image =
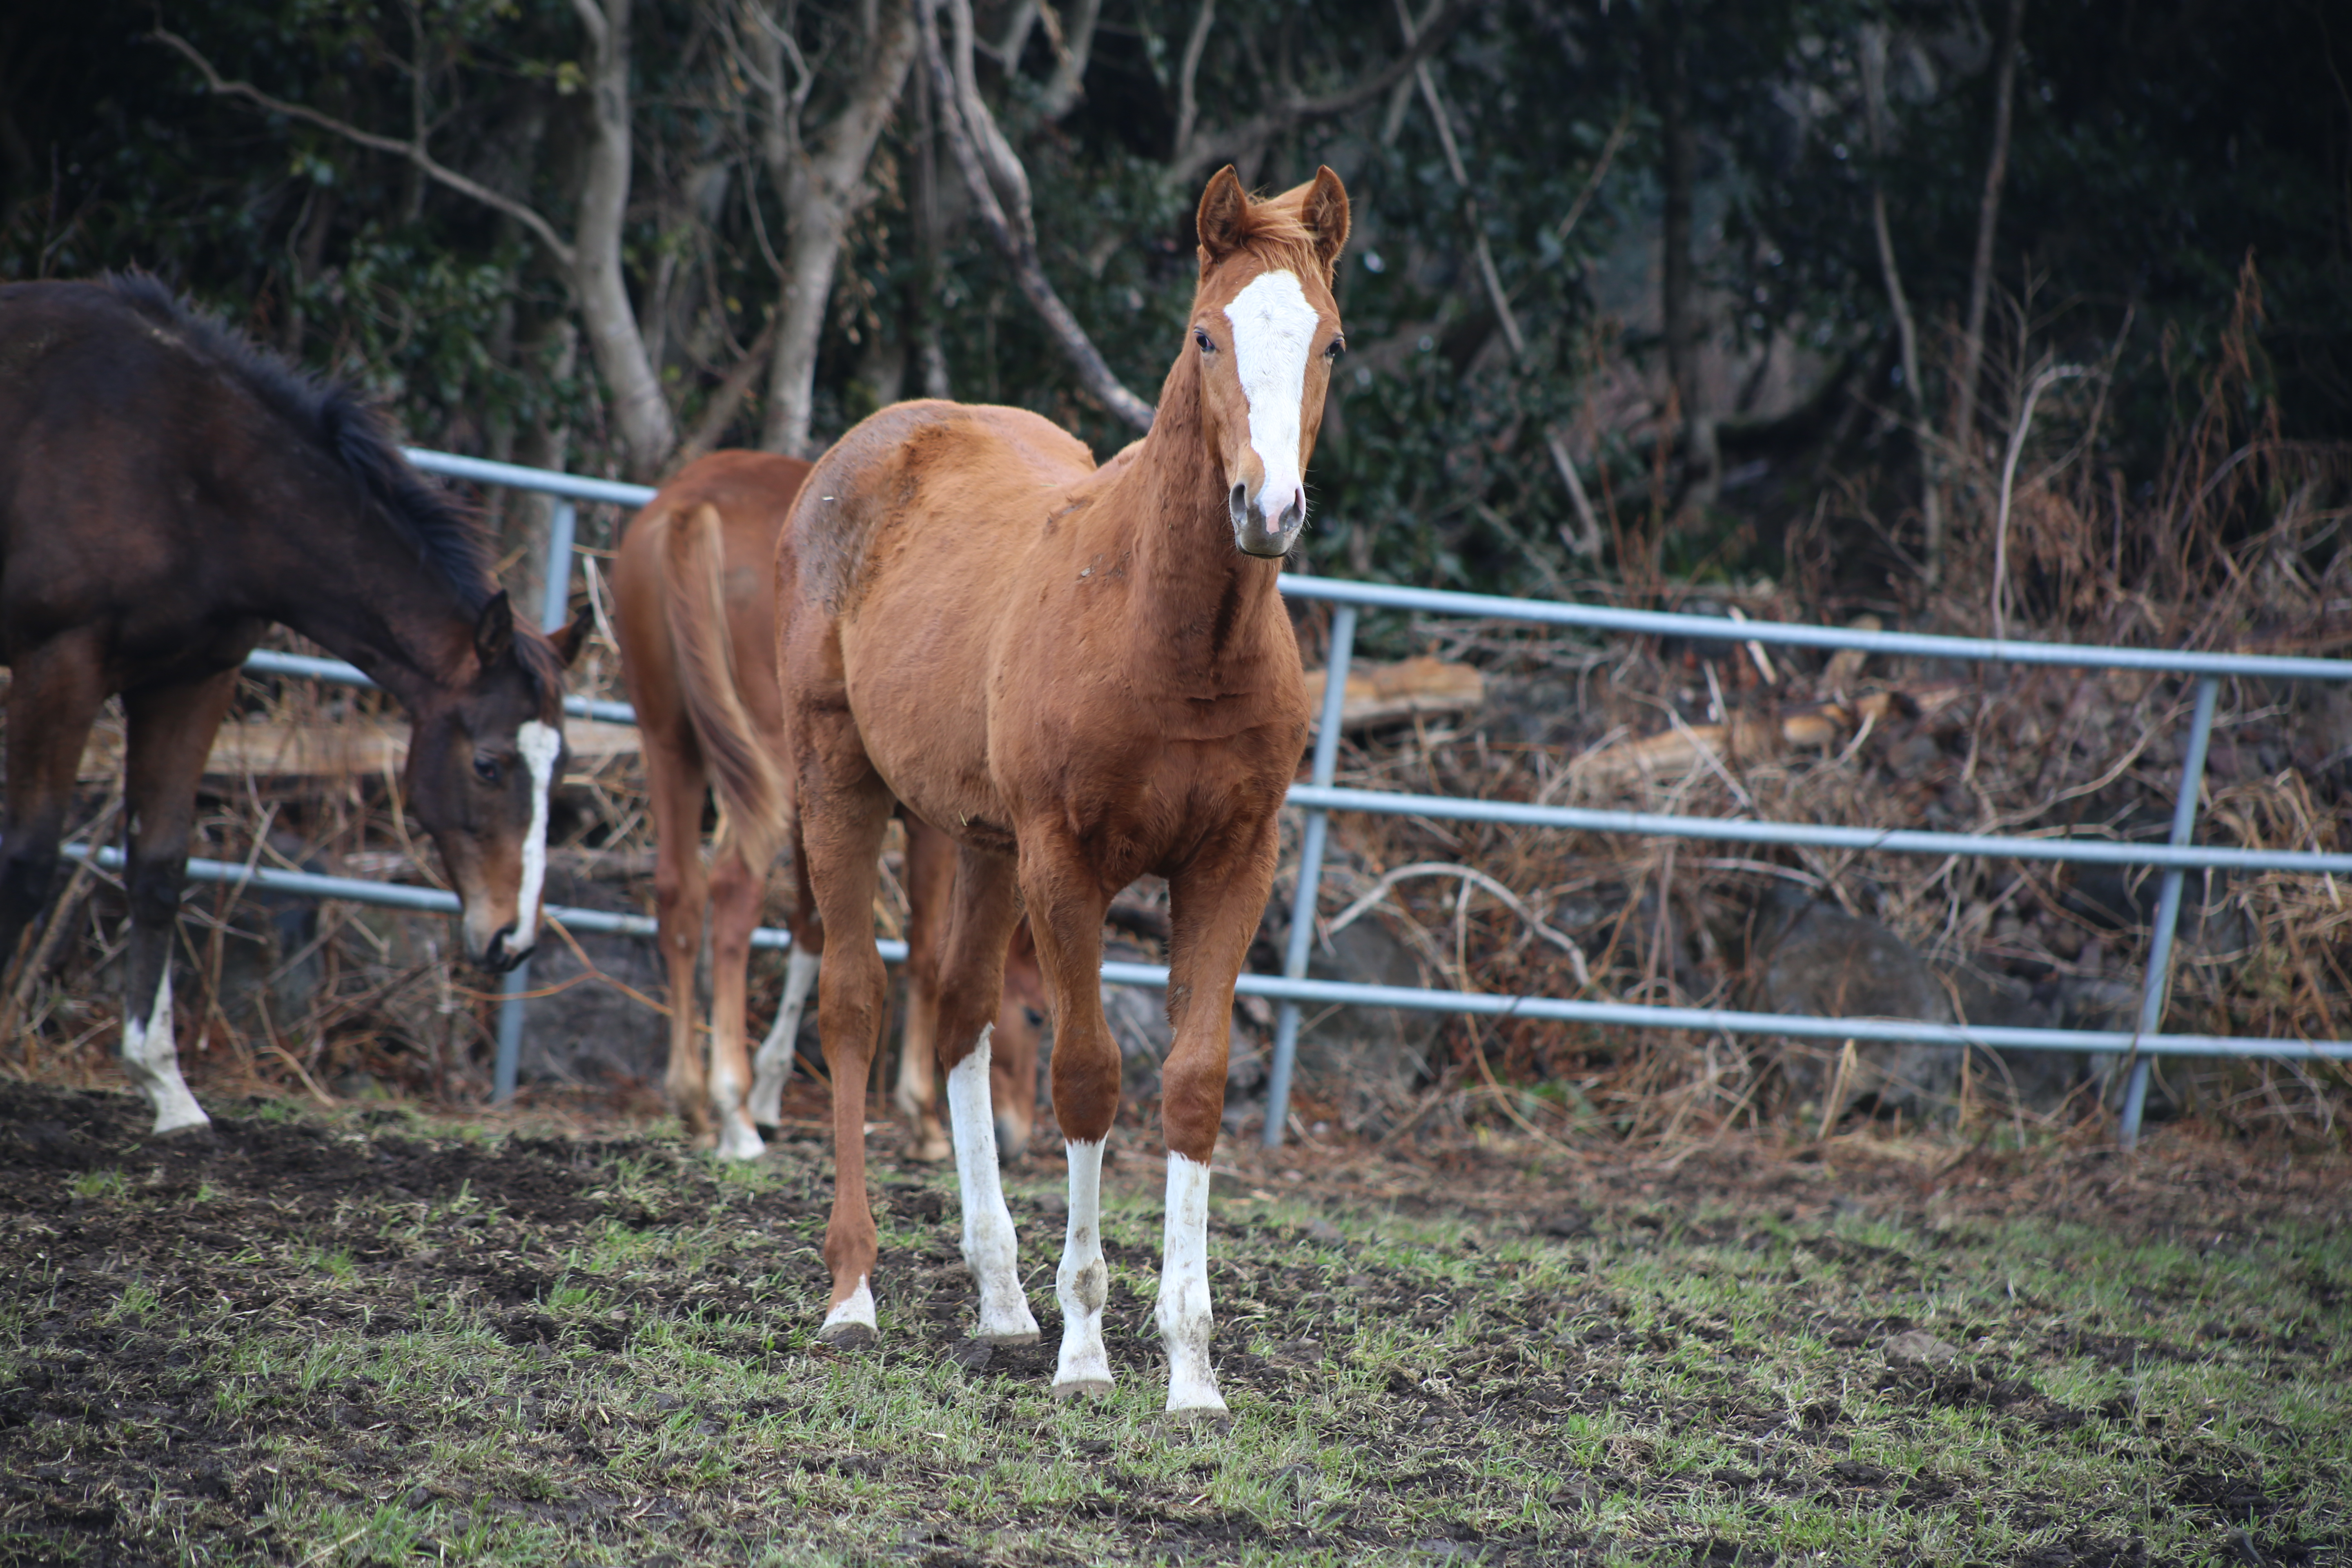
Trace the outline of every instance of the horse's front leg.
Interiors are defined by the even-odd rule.
[[[49,900],[59,858],[59,844],[74,797],[78,767],[89,731],[108,695],[101,673],[102,650],[95,635],[83,634],[53,641],[17,657],[6,699],[6,766],[0,770],[0,982],[6,981],[21,943]],[[5,1012],[5,992],[0,992],[0,1012]]]
[[[126,692],[126,805],[132,824],[124,880],[131,913],[126,962],[125,1019],[121,1048],[125,1071],[156,1110],[156,1133],[207,1125],[209,1119],[188,1090],[178,1065],[170,981],[171,945],[181,902],[197,786],[210,747],[234,695],[238,672],[233,667],[200,682]]]
[[[1207,848],[1171,881],[1171,981],[1168,1005],[1175,1034],[1161,1074],[1163,1133],[1169,1152],[1161,1280],[1156,1314],[1171,1363],[1170,1412],[1213,1414],[1224,1410],[1209,1356],[1213,1320],[1207,1267],[1207,1227],[1212,1162],[1223,1114],[1234,985],[1271,889],[1276,846],[1276,825],[1270,818]]]
[[[980,1298],[976,1338],[1000,1343],[1034,1343],[1040,1331],[1020,1282],[1015,1233],[1002,1187],[992,1093],[992,1032],[1002,991],[1004,951],[1017,916],[1013,864],[1003,856],[960,848],[956,860],[951,921],[938,973],[935,1035],[938,1065],[944,1078],[961,1205],[963,1257],[976,1281]]]
[[[1056,1276],[1056,1296],[1064,1315],[1064,1333],[1053,1391],[1056,1397],[1107,1394],[1114,1385],[1102,1331],[1108,1275],[1101,1242],[1100,1174],[1105,1146],[1119,1104],[1120,1057],[1102,1012],[1100,989],[1101,921],[1108,902],[1095,875],[1076,848],[1038,835],[1024,838],[1021,879],[1039,968],[1049,1000],[1055,1034],[1050,1077],[1054,1110],[1065,1140],[1068,1168],[1068,1211],[1064,1256]]]

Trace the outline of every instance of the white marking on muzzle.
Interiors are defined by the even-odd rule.
[[[517,729],[517,744],[531,779],[531,816],[522,848],[522,871],[516,909],[515,936],[509,944],[516,952],[529,951],[535,943],[539,905],[546,871],[546,840],[553,769],[563,745],[560,730],[538,721],[527,721]]]
[[[1263,468],[1264,481],[1254,501],[1265,526],[1272,531],[1295,500],[1304,504],[1299,457],[1305,375],[1319,317],[1294,273],[1285,270],[1264,273],[1241,290],[1224,311],[1234,331],[1235,366],[1248,408],[1251,444]]]

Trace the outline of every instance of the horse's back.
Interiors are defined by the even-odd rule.
[[[1083,480],[1096,469],[1091,451],[1072,435],[1030,410],[919,399],[886,407],[850,429],[820,458],[803,491],[789,530],[789,562],[798,575],[800,598],[837,616],[861,598],[879,557],[899,555],[906,542],[919,537],[921,555],[964,574],[996,570],[1049,513],[1048,497]]]
[[[183,520],[213,479],[238,461],[235,445],[218,433],[247,402],[233,365],[221,364],[212,333],[192,331],[159,284],[131,278],[103,282],[43,281],[0,286],[0,659],[74,626],[112,622],[134,642],[175,642],[188,628],[157,620],[161,606],[209,568]]]
[[[812,466],[802,459],[760,451],[725,450],[700,458],[675,474],[626,527],[613,563],[612,584],[625,675],[644,721],[654,731],[667,731],[686,723],[674,639],[705,629],[688,623],[709,615],[696,593],[673,594],[674,531],[702,525],[698,514],[707,506],[716,517],[716,605],[723,616],[735,689],[759,727],[772,730],[778,722],[773,667],[774,584],[771,565],[776,538]]]

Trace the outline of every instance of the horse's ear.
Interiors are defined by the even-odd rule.
[[[487,670],[509,658],[512,653],[514,639],[514,616],[508,593],[502,590],[493,595],[485,605],[478,618],[474,633],[475,648],[480,667]]]
[[[1200,260],[1203,275],[1242,246],[1245,231],[1247,197],[1234,169],[1230,163],[1211,178],[1197,212]]]
[[[551,636],[550,639],[563,665],[567,668],[575,662],[594,626],[593,605],[587,605],[564,627]]]
[[[1349,201],[1339,178],[1328,166],[1321,166],[1307,193],[1301,209],[1302,221],[1313,238],[1316,250],[1328,278],[1333,272],[1350,232]]]

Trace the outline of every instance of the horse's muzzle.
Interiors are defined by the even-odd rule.
[[[1245,553],[1261,557],[1280,557],[1287,554],[1303,525],[1305,511],[1303,496],[1296,492],[1270,528],[1257,509],[1252,505],[1244,484],[1235,482],[1229,492],[1229,514],[1237,548]]]
[[[509,944],[515,929],[511,923],[495,933],[477,963],[480,968],[492,974],[501,974],[510,971],[530,958],[535,950],[531,945],[517,949]]]

